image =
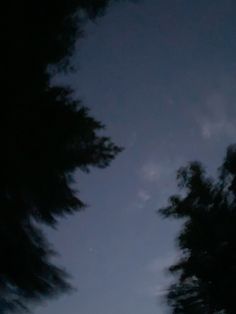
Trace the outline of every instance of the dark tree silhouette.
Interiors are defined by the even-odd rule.
[[[74,170],[89,171],[92,166],[105,168],[120,150],[110,139],[99,134],[103,128],[102,124],[91,117],[87,109],[78,101],[72,100],[70,90],[65,88],[50,86],[50,76],[47,70],[49,65],[57,65],[61,69],[65,69],[76,39],[82,35],[84,21],[88,18],[94,18],[102,13],[109,1],[103,0],[44,0],[40,1],[25,0],[5,2],[1,12],[1,39],[3,56],[2,63],[2,75],[3,81],[0,114],[0,139],[1,147],[0,162],[1,166],[0,185],[0,312],[27,310],[29,302],[38,302],[62,292],[70,289],[65,272],[51,263],[50,258],[54,253],[41,230],[40,225],[56,226],[58,217],[75,212],[85,206],[71,186]]]
[[[170,268],[170,272],[176,275],[176,280],[174,284],[169,287],[169,291],[167,297],[168,302],[172,309],[172,313],[205,314],[231,314],[236,313],[236,302],[235,304],[236,290],[235,286],[236,278],[236,144],[229,147],[224,161],[220,169],[218,178],[214,180],[206,176],[204,170],[200,164],[196,162],[191,163],[186,167],[179,169],[177,177],[179,186],[185,190],[184,196],[171,196],[169,200],[169,206],[159,210],[164,217],[171,217],[183,219],[184,223],[180,233],[177,239],[177,243],[181,253],[181,258],[177,263]]]

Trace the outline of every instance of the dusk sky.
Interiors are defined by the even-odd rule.
[[[91,110],[91,114],[106,125],[106,134],[112,137],[115,143],[126,148],[108,168],[100,170],[93,169],[90,174],[76,173],[80,197],[88,204],[88,208],[84,211],[61,221],[57,231],[49,231],[49,238],[60,254],[56,262],[65,267],[72,277],[72,284],[78,289],[69,296],[65,295],[34,310],[35,314],[161,314],[167,311],[162,299],[171,278],[166,274],[166,269],[177,257],[174,239],[179,226],[178,222],[163,220],[155,211],[166,203],[169,195],[177,191],[175,178],[176,170],[190,160],[200,160],[205,164],[209,172],[214,174],[221,162],[227,146],[235,142],[236,132],[236,0],[140,0],[136,1],[120,1],[111,5],[105,16],[86,26],[86,37],[78,43],[71,61],[75,71],[66,75],[59,75],[53,80],[58,84],[66,84],[73,88],[75,97],[79,97]]]

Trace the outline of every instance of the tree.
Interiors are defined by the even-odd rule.
[[[44,0],[39,2],[25,0],[23,1],[9,1],[5,3],[5,9],[1,11],[3,63],[2,71],[3,83],[0,113],[0,137],[1,147],[0,162],[1,166],[0,185],[0,312],[27,310],[29,302],[40,302],[47,298],[70,289],[66,273],[51,263],[50,258],[54,253],[47,241],[40,227],[43,224],[55,227],[58,218],[79,211],[84,205],[71,186],[74,170],[89,171],[91,167],[106,167],[121,149],[113,144],[110,138],[98,134],[105,127],[90,116],[89,111],[77,100],[72,100],[70,89],[50,86],[50,75],[47,69],[50,64],[65,70],[76,39],[82,35],[83,23],[87,18],[94,18],[102,13],[109,1],[103,0]]]
[[[219,170],[219,176],[215,180],[206,176],[205,172],[200,163],[194,162],[179,170],[177,174],[177,178],[179,187],[185,190],[184,194],[171,196],[169,199],[169,205],[165,208],[160,209],[160,213],[165,217],[181,218],[184,222],[180,233],[177,239],[177,243],[181,253],[181,258],[176,264],[170,267],[170,272],[176,275],[175,283],[170,286],[168,291],[167,300],[172,309],[172,313],[215,314],[229,314],[236,313],[236,306],[235,302],[236,290],[235,286],[236,278],[236,145],[233,145],[228,148],[226,156],[222,165]]]

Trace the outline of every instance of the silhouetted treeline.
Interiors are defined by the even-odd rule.
[[[219,170],[219,174],[218,178],[214,180],[206,175],[204,170],[200,163],[194,162],[185,167],[180,169],[177,176],[179,187],[185,190],[182,196],[172,196],[169,200],[169,206],[159,211],[165,217],[181,218],[184,223],[177,239],[177,243],[181,254],[180,260],[174,265],[170,267],[170,272],[175,274],[175,283],[169,287],[167,299],[173,313],[190,314],[231,314],[236,313],[236,301],[235,303],[236,289],[235,285],[236,281],[236,145],[233,145],[228,148],[226,156],[222,165]]]
[[[83,207],[83,203],[70,185],[74,170],[79,169],[87,171],[92,167],[106,167],[120,150],[110,139],[99,135],[99,131],[104,127],[101,123],[93,119],[79,101],[72,100],[68,89],[49,86],[50,76],[46,69],[50,65],[58,65],[61,69],[66,67],[75,42],[82,34],[84,21],[89,18],[94,18],[103,12],[108,3],[108,0],[50,0],[34,1],[30,0],[16,1],[2,2],[1,17],[1,49],[3,53],[1,73],[3,79],[0,112],[0,143],[1,147],[0,158],[1,169],[0,176],[0,314],[12,310],[27,310],[29,302],[39,302],[49,297],[70,289],[65,272],[51,263],[50,258],[53,252],[40,229],[40,224],[55,226],[58,217],[75,212]]]

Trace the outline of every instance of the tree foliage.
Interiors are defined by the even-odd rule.
[[[172,217],[182,219],[184,223],[180,233],[177,239],[177,243],[181,253],[181,258],[176,264],[170,267],[170,272],[176,275],[175,283],[170,286],[167,298],[168,302],[172,309],[172,313],[211,314],[231,314],[236,313],[236,305],[235,300],[236,290],[235,286],[236,278],[236,145],[232,145],[228,149],[226,156],[222,165],[219,170],[219,175],[217,179],[213,179],[208,177],[200,163],[194,162],[179,170],[177,176],[179,187],[184,189],[184,195],[179,195],[171,196],[169,200],[169,204],[166,208],[160,209],[160,213],[165,217]]]
[[[82,35],[84,21],[88,18],[94,18],[102,13],[108,3],[108,0],[50,0],[34,1],[30,0],[16,1],[9,0],[1,10],[3,63],[2,68],[3,85],[0,112],[0,139],[1,147],[0,162],[1,166],[0,185],[0,312],[27,310],[29,302],[37,302],[70,289],[65,272],[51,263],[50,258],[54,253],[41,230],[40,225],[55,226],[58,218],[79,210],[85,206],[71,186],[73,174],[76,169],[87,171],[92,167],[106,167],[120,150],[109,138],[100,135],[103,125],[91,117],[87,109],[78,100],[73,100],[69,89],[50,86],[50,76],[47,70],[49,65],[66,65],[76,39]]]

